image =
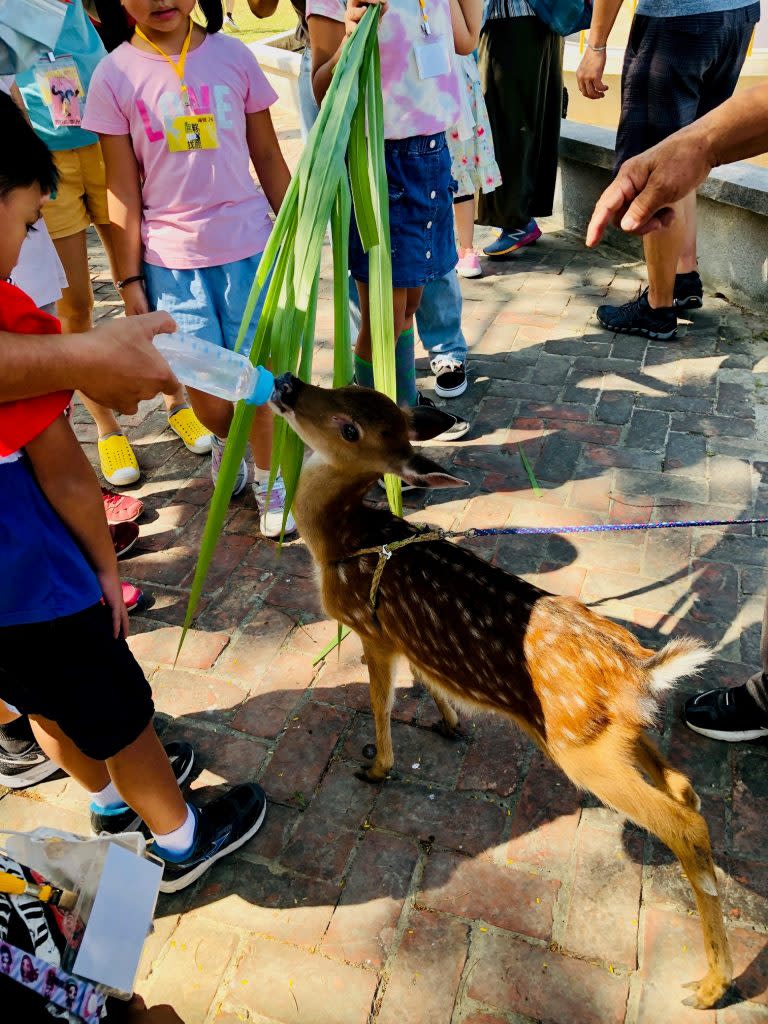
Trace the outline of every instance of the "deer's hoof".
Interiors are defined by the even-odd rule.
[[[399,777],[398,773],[392,770],[383,773],[376,770],[371,764],[363,767],[354,773],[356,778],[370,784],[379,784],[384,782],[397,780]]]
[[[362,749],[362,756],[367,759],[372,761],[376,757],[377,751],[375,744],[366,744]]]
[[[683,1001],[685,1005],[700,1009],[708,1009],[717,1006],[724,997],[730,986],[730,980],[721,976],[706,975],[702,980],[686,983],[683,987],[695,990],[693,994]]]
[[[432,724],[432,730],[450,740],[458,741],[468,739],[467,734],[462,728],[458,721],[455,726],[452,726],[442,718],[440,721]]]

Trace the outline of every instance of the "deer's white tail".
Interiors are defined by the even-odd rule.
[[[659,698],[681,678],[698,673],[706,662],[711,659],[714,653],[713,649],[691,637],[679,637],[672,640],[661,650],[645,661],[643,666],[649,674],[649,689],[654,698]]]

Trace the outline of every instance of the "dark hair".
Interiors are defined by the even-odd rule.
[[[133,35],[134,28],[119,0],[94,0],[100,24],[97,28],[106,48],[110,52],[124,42],[130,41]],[[205,31],[210,34],[220,31],[223,24],[223,0],[198,0],[198,5],[205,19]]]
[[[36,982],[39,976],[39,972],[35,968],[31,958],[28,954],[24,954],[21,961],[20,972],[22,980],[32,982],[32,983]]]
[[[11,98],[0,91],[0,121],[4,126],[5,136],[3,145],[0,149],[0,198],[17,188],[27,187],[37,183],[45,195],[55,191],[58,181],[58,173],[51,152],[39,137]]]
[[[13,959],[11,951],[8,945],[2,944],[0,947],[0,957],[5,955],[12,961]]]

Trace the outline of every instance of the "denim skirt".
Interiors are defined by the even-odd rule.
[[[445,276],[457,264],[457,256],[452,207],[456,184],[451,175],[451,158],[445,134],[441,132],[435,135],[385,141],[385,156],[388,185],[393,288],[415,288]],[[353,215],[350,233],[350,272],[355,279],[364,283],[369,281],[368,253],[364,253]]]

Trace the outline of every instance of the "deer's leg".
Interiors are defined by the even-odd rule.
[[[665,792],[675,800],[691,808],[696,811],[700,810],[701,802],[690,781],[685,775],[672,767],[656,748],[646,735],[641,733],[637,738],[636,751],[637,758],[641,768],[649,777],[655,786]]]
[[[705,948],[709,969],[704,978],[687,986],[695,989],[695,993],[687,1002],[701,1009],[715,1006],[727,990],[732,977],[732,964],[711,854],[708,828],[704,819],[696,810],[647,782],[632,762],[617,746],[603,741],[584,747],[557,753],[555,759],[574,782],[590,790],[602,800],[650,831],[669,847],[679,860],[693,888],[702,925]]]
[[[363,649],[369,673],[369,682],[371,705],[374,718],[376,739],[376,756],[372,765],[364,767],[357,775],[365,781],[378,782],[386,778],[394,764],[391,734],[391,709],[393,697],[392,672],[392,657],[373,644],[363,640]]]
[[[460,727],[458,714],[452,705],[439,689],[428,680],[424,678],[417,668],[411,662],[410,666],[414,679],[424,685],[432,697],[441,716],[441,721],[433,725],[433,729],[449,739],[460,739],[466,735]]]

